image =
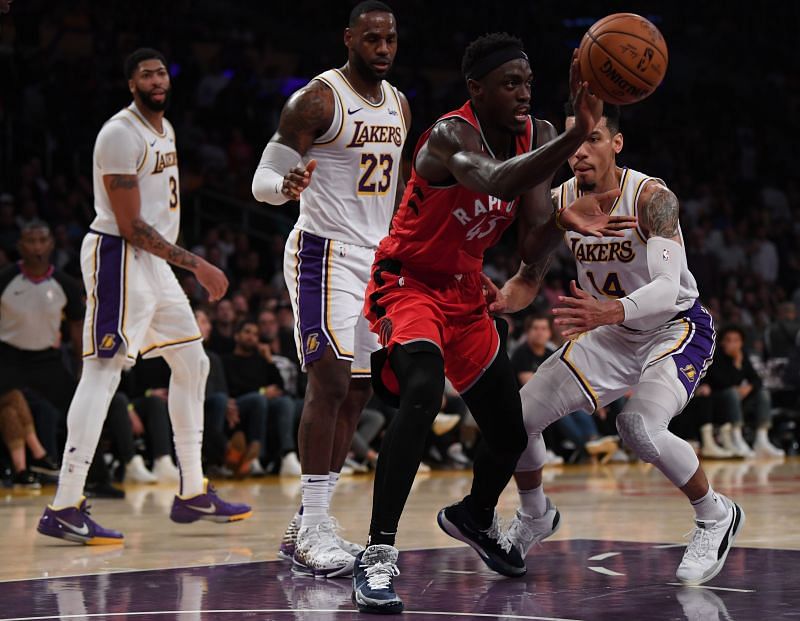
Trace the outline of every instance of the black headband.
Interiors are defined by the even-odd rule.
[[[465,77],[468,79],[478,80],[482,78],[494,69],[507,62],[518,59],[523,59],[527,61],[528,57],[524,51],[516,47],[506,47],[495,51],[475,63],[468,71]]]

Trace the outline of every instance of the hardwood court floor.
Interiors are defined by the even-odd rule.
[[[779,461],[705,462],[713,487],[733,497],[744,509],[748,520],[735,546],[750,550],[733,551],[723,572],[711,584],[717,590],[681,589],[670,585],[682,551],[683,535],[692,528],[692,512],[681,495],[654,469],[644,464],[547,468],[545,488],[561,510],[563,524],[558,534],[528,556],[529,577],[516,581],[499,580],[485,569],[472,551],[441,533],[434,520],[438,509],[462,497],[469,490],[470,473],[440,472],[418,476],[399,530],[398,547],[419,551],[401,554],[400,592],[409,598],[409,612],[431,618],[562,619],[638,618],[643,619],[761,619],[771,605],[770,619],[798,613],[800,589],[795,578],[800,558],[800,458]],[[189,618],[352,619],[348,581],[294,582],[286,564],[273,561],[283,531],[297,504],[299,483],[293,478],[274,477],[238,483],[220,482],[217,488],[226,499],[253,503],[255,516],[243,523],[176,525],[167,518],[174,490],[164,486],[128,486],[125,501],[94,500],[92,514],[102,524],[125,532],[125,547],[84,547],[39,536],[34,530],[42,509],[52,496],[52,487],[37,493],[0,490],[0,619],[124,618],[124,611],[137,612],[136,619],[185,619],[188,610],[196,611]],[[363,542],[368,524],[371,499],[371,477],[343,477],[333,501],[333,512],[345,528],[344,537]],[[500,511],[508,519],[516,506],[516,496],[511,486],[502,497]],[[208,593],[212,577],[230,586],[212,598]],[[115,588],[132,593],[124,604],[112,605]],[[630,614],[642,606],[656,606],[649,614]],[[671,604],[661,611],[658,601]],[[197,599],[184,599],[196,591]]]

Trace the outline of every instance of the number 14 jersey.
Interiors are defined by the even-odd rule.
[[[374,104],[358,94],[339,70],[331,69],[314,78],[331,88],[334,99],[334,119],[328,130],[314,142],[303,158],[304,163],[313,159],[318,162],[310,184],[301,194],[300,213],[296,228],[329,239],[374,248],[387,233],[394,209],[396,190],[406,129],[398,91],[386,81],[381,82],[381,101]]]

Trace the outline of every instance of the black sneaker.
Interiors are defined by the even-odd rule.
[[[398,614],[403,612],[403,603],[394,590],[393,580],[399,573],[397,566],[398,550],[392,546],[386,545],[370,545],[356,556],[353,571],[353,591],[352,598],[360,612],[380,614]]]
[[[519,551],[505,535],[501,529],[496,512],[491,527],[485,530],[479,529],[470,516],[463,501],[440,510],[437,519],[438,523],[442,530],[450,536],[466,543],[474,549],[490,569],[508,577],[518,577],[526,574],[526,566],[524,560]]]
[[[109,482],[101,482],[99,483],[87,483],[85,486],[84,493],[87,498],[125,499],[125,491],[112,486]]]
[[[34,473],[26,469],[27,470],[20,471],[14,474],[12,481],[14,487],[21,487],[27,489],[41,489],[41,483],[38,476]]]
[[[60,471],[60,467],[53,458],[48,455],[41,457],[43,458],[30,460],[29,465],[30,470],[35,473],[47,475],[51,477],[58,477]]]

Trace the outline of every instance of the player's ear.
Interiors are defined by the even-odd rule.
[[[353,36],[351,29],[348,26],[344,31],[343,41],[345,46],[350,49],[352,44]]]
[[[624,138],[622,132],[617,132],[612,139],[612,146],[615,154],[619,154],[622,151],[624,143]]]
[[[128,84],[129,92],[132,94],[136,93],[135,92],[135,83],[133,79],[129,79]]]
[[[467,79],[467,87],[471,98],[475,97],[479,97],[483,91],[481,83],[476,80],[471,79]]]

